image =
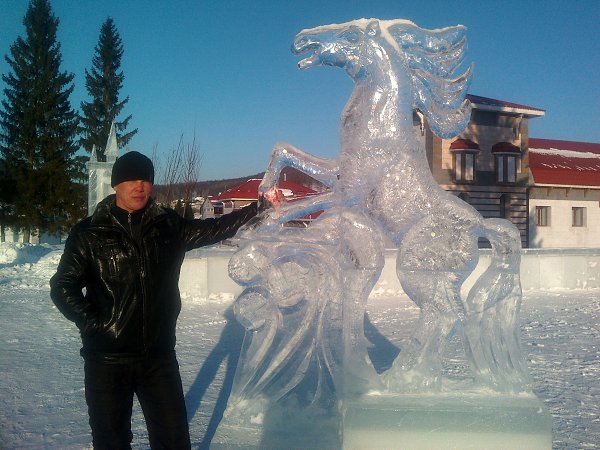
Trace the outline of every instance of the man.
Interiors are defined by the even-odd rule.
[[[100,202],[93,214],[72,228],[56,273],[50,280],[51,298],[59,310],[79,328],[83,345],[81,353],[84,358],[85,391],[94,448],[118,449],[129,448],[132,439],[131,422],[133,395],[137,395],[148,429],[152,449],[190,449],[188,424],[178,363],[175,354],[175,328],[181,305],[178,284],[180,270],[186,250],[216,243],[234,235],[240,226],[256,215],[256,203],[217,219],[197,220],[184,219],[172,210],[158,206],[151,197],[155,170],[150,159],[140,153],[131,151],[119,158],[113,167],[111,183],[116,192]]]

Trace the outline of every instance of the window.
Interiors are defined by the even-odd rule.
[[[518,157],[513,155],[496,155],[496,163],[497,183],[515,183],[517,178],[516,176],[517,172],[517,167],[520,162]]]
[[[452,171],[452,175],[454,182],[464,184],[471,184],[475,182],[476,174],[476,156],[480,151],[479,145],[475,142],[466,138],[459,138],[450,144],[449,148],[452,155],[452,162],[453,166]]]
[[[535,213],[536,214],[535,218],[535,222],[537,226],[543,227],[550,226],[550,206],[536,206]]]
[[[572,226],[575,227],[585,227],[586,225],[586,208],[584,207],[573,207],[572,210]]]
[[[521,171],[521,150],[519,146],[509,142],[498,142],[492,146],[492,152],[495,156],[496,170],[496,181],[500,184],[513,184],[517,182],[517,173]]]
[[[475,154],[471,152],[453,152],[454,177],[454,181],[462,183],[473,183],[475,179]]]

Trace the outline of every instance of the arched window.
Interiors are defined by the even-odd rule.
[[[506,142],[499,142],[492,147],[492,153],[494,154],[496,171],[496,181],[501,184],[512,184],[517,182],[517,173],[520,172],[521,155],[521,151],[519,147],[513,144]]]
[[[464,184],[474,183],[476,179],[476,157],[480,150],[478,144],[468,139],[456,139],[450,146],[450,152],[452,153],[453,163],[453,182]]]

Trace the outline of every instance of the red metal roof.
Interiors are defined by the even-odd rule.
[[[520,154],[522,152],[521,151],[520,147],[508,142],[499,142],[495,144],[494,144],[491,149],[492,153],[516,153]]]
[[[211,201],[242,200],[254,201],[258,199],[258,188],[262,180],[260,179],[249,179],[243,183],[227,190],[217,196],[209,197]],[[319,193],[301,184],[293,182],[279,180],[278,187],[282,192],[287,201],[293,201]]]
[[[529,165],[536,185],[554,185],[600,187],[600,144],[579,142],[529,138]]]
[[[555,140],[535,138],[529,138],[529,147],[532,148],[546,149],[567,150],[600,154],[600,144],[598,143],[579,142],[573,141]]]
[[[450,146],[450,150],[479,150],[480,148],[478,144],[469,139],[459,138],[452,142]]]

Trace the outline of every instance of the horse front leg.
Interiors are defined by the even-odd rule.
[[[331,189],[337,181],[337,177],[339,172],[339,163],[335,160],[331,160],[314,156],[288,143],[282,142],[277,142],[274,146],[269,164],[259,188],[259,194],[263,194],[269,191],[276,186],[279,180],[281,172],[285,167],[291,167],[305,173]]]
[[[364,330],[365,314],[370,293],[379,278],[384,265],[384,246],[380,229],[366,214],[343,208],[339,210],[339,221],[336,228],[340,234],[339,247],[339,254],[343,267],[340,284],[342,287],[343,311],[344,349],[344,365],[345,369],[344,386],[346,394],[350,395],[363,394],[371,390],[380,390],[383,386],[369,357],[367,349],[367,341]],[[333,215],[337,214],[334,209]]]

